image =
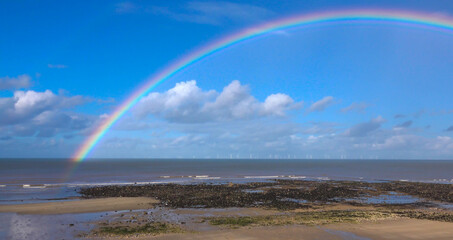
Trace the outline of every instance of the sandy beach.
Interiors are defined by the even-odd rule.
[[[405,239],[433,239],[445,240],[450,239],[453,234],[453,223],[417,219],[413,219],[402,217],[392,217],[385,219],[369,220],[365,220],[355,223],[324,224],[316,225],[291,224],[262,226],[252,225],[239,227],[225,226],[213,226],[201,220],[206,216],[220,217],[261,216],[274,216],[280,212],[271,210],[244,208],[242,209],[191,209],[161,210],[152,213],[157,220],[164,216],[168,216],[175,221],[171,223],[180,226],[183,231],[175,233],[153,234],[143,234],[131,235],[136,239],[149,239],[174,240],[181,239],[190,240],[213,239],[237,239],[242,240],[257,239],[304,239],[308,240],[323,239],[344,239],[367,240],[372,239],[376,240]],[[113,235],[99,235],[95,234],[86,236],[90,239],[123,239],[124,235],[117,236]],[[127,214],[122,217],[125,219],[135,219],[138,223],[145,215],[139,212]],[[114,225],[122,220],[117,219],[109,223]],[[101,227],[105,225],[105,223],[100,222]],[[188,221],[183,224],[181,226],[181,221]],[[136,223],[131,225],[137,226]],[[117,214],[114,218],[118,218]]]
[[[89,199],[41,203],[27,204],[7,205],[0,205],[0,212],[10,212],[22,214],[60,214],[79,213],[102,212],[110,211],[131,210],[151,208],[154,204],[160,202],[155,199],[143,197],[118,197],[114,198],[109,198]]]
[[[326,226],[327,229],[338,230],[348,232],[371,239],[422,239],[443,240],[452,239],[453,235],[453,223],[415,219],[400,219],[396,220],[385,220],[372,223],[360,224],[343,224]]]
[[[305,226],[301,225],[261,227],[226,230],[221,230],[192,234],[178,234],[164,235],[153,237],[152,239],[172,240],[183,239],[200,239],[236,239],[240,240],[263,239],[286,239],[291,240],[302,239],[306,240],[325,239],[340,240],[344,239],[363,240],[373,239],[374,240],[428,239],[437,240],[448,240],[452,239],[453,233],[453,224],[433,221],[406,219],[401,219],[397,220],[383,220],[376,222],[369,222],[358,224],[348,224],[330,225],[319,227]]]
[[[237,239],[241,240],[262,239],[330,239],[334,240],[349,239],[365,240],[370,239],[378,240],[391,239],[425,239],[448,240],[453,236],[453,223],[417,219],[401,218],[396,218],[373,221],[365,221],[358,223],[329,224],[316,226],[304,225],[260,226],[251,226],[235,228],[223,227],[207,227],[207,223],[200,223],[199,219],[205,216],[213,216],[217,217],[232,216],[271,216],[279,213],[279,211],[249,208],[227,209],[222,210],[216,209],[162,209],[154,215],[170,215],[189,216],[194,219],[193,223],[188,223],[185,231],[179,233],[157,234],[148,234],[132,235],[134,239],[149,239],[164,240],[191,239],[195,240],[208,239]],[[54,214],[100,212],[110,211],[133,210],[152,208],[159,201],[149,198],[139,197],[135,198],[108,198],[46,203],[0,206],[0,212],[14,212],[22,214]],[[140,219],[144,212],[138,211],[129,212],[120,218],[118,214],[110,217],[117,219]],[[124,239],[124,235],[87,235],[83,238],[92,239]],[[328,209],[344,209],[345,206],[333,206]],[[102,222],[97,223],[103,226]]]
[[[96,217],[89,220],[68,220],[66,224],[58,224],[59,229],[73,229],[76,238],[95,239],[122,239],[130,237],[137,239],[305,239],[354,239],[358,240],[381,239],[450,239],[453,234],[453,211],[441,206],[451,206],[451,185],[397,182],[377,183],[338,181],[321,181],[277,180],[273,182],[258,182],[239,184],[164,184],[142,185],[103,186],[80,188],[81,198],[77,200],[8,205],[0,205],[0,213],[18,214],[22,216],[55,216],[67,214],[74,216],[78,214],[96,213]]]

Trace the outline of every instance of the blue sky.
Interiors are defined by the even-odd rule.
[[[89,157],[145,157],[336,158],[396,158],[453,159],[453,98],[451,94],[453,71],[453,33],[395,25],[354,23],[296,28],[278,32],[238,44],[205,59],[176,74],[145,97],[109,131]],[[0,6],[0,93],[0,157],[69,157],[91,132],[141,83],[171,62],[212,41],[251,26],[291,15],[338,9],[371,8],[421,11],[427,14],[453,17],[453,2],[447,1],[327,1],[163,1],[1,1]]]

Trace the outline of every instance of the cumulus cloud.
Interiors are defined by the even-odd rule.
[[[223,90],[213,102],[209,102],[203,107],[203,111],[207,113],[214,113],[215,118],[220,119],[242,119],[250,117],[255,114],[259,111],[260,105],[254,97],[250,95],[248,87],[241,85],[239,81],[234,81],[227,85]]]
[[[29,75],[25,74],[14,77],[8,77],[8,76],[0,78],[0,90],[11,90],[23,88],[27,88],[31,86],[32,82],[31,83],[31,78]]]
[[[204,92],[196,85],[196,81],[189,81],[187,82],[176,83],[175,87],[163,93],[154,92],[149,94],[140,100],[140,102],[134,108],[135,113],[140,117],[144,117],[150,114],[175,122],[182,121],[193,122],[204,121],[206,117],[201,113],[202,103],[210,100],[216,95],[216,91],[210,91]]]
[[[0,120],[0,124],[9,124],[18,123],[31,118],[44,111],[49,110],[54,106],[59,103],[57,100],[57,95],[47,89],[45,92],[25,91],[18,91],[14,92],[14,96],[7,98],[0,98],[0,112],[3,117]]]
[[[73,131],[79,131],[88,128],[93,121],[94,123],[94,119],[87,116],[72,113],[68,113],[56,111],[47,111],[40,114],[34,118],[26,124],[21,124],[12,129],[17,133],[17,129],[20,127],[24,132],[23,136],[50,137],[52,137],[59,133],[69,133]],[[68,138],[72,136],[71,134],[64,136]]]
[[[323,111],[328,107],[334,103],[334,98],[331,96],[327,96],[314,103],[309,107],[308,111],[311,112],[319,111]]]
[[[387,121],[381,116],[360,123],[309,122],[288,117],[290,111],[301,107],[302,103],[296,101],[286,94],[274,93],[260,100],[254,97],[247,85],[243,85],[238,81],[233,81],[220,91],[201,89],[195,81],[179,82],[167,91],[150,93],[139,101],[133,109],[133,113],[122,119],[118,123],[96,149],[94,157],[223,157],[286,158],[290,157],[303,158],[307,156],[315,158],[365,158],[378,156],[382,158],[451,158],[453,154],[453,139],[448,136],[438,136],[432,137],[419,135],[407,128],[412,126],[414,122],[402,120],[395,127],[383,125]],[[72,112],[74,107],[94,100],[81,96],[70,96],[61,92],[57,93],[47,91],[14,91],[10,97],[0,98],[0,156],[46,156],[50,152],[58,152],[60,157],[74,150],[70,138],[75,136],[88,134],[109,115],[94,116]],[[130,131],[136,131],[131,138]]]
[[[444,131],[451,132],[453,131],[453,125],[449,127]]]
[[[403,114],[398,114],[394,115],[394,117],[395,119],[404,118],[407,116]]]
[[[248,119],[266,116],[285,116],[286,112],[300,107],[302,103],[296,103],[292,98],[285,94],[280,93],[269,95],[264,102],[261,102],[251,95],[248,86],[243,85],[237,80],[233,81],[228,85],[219,93],[214,90],[204,91],[197,86],[196,81],[191,81],[176,83],[175,87],[163,93],[154,92],[141,99],[133,111],[140,117],[151,115],[173,122],[195,123],[204,122],[233,120]]]
[[[48,90],[44,92],[36,92],[31,90],[29,91],[18,91],[14,92],[13,100],[14,102],[13,108],[14,114],[20,115],[32,113],[36,111],[41,111],[44,109],[49,108],[57,104],[57,96],[52,92]]]
[[[75,96],[69,97],[62,95],[58,95],[49,90],[42,92],[30,91],[15,91],[12,97],[8,97],[0,98],[0,127],[3,127],[2,133],[6,136],[28,136],[49,137],[63,130],[67,131],[80,130],[88,127],[88,122],[91,121],[90,117],[64,111],[75,106],[83,104],[91,100],[81,96]]]
[[[380,128],[381,126],[386,120],[380,116],[376,117],[378,118],[371,119],[370,121],[364,123],[360,123],[356,125],[353,126],[345,131],[345,135],[351,137],[363,137],[372,132]]]
[[[308,155],[315,158],[359,158],[363,157],[402,158],[444,158],[453,155],[453,149],[449,138],[419,136],[402,129],[412,126],[413,122],[408,121],[400,123],[401,131],[396,131],[394,127],[384,128],[385,119],[381,116],[354,125],[344,125],[344,123],[324,122],[293,122],[293,118],[281,118],[277,117],[288,115],[288,111],[302,106],[286,94],[273,94],[261,101],[252,96],[249,88],[238,81],[230,82],[221,92],[203,90],[193,81],[177,83],[174,88],[164,92],[151,93],[140,101],[134,110],[135,114],[121,123],[123,130],[144,132],[149,139],[144,139],[133,152],[149,153],[150,145],[156,154],[163,152],[168,153],[167,157],[189,156],[206,157],[250,157],[304,157]],[[113,152],[120,154],[114,147],[104,149],[106,154]],[[196,154],[192,149],[197,149]]]
[[[7,124],[18,123],[22,121],[28,120],[46,111],[49,111],[57,109],[67,108],[82,104],[88,101],[88,99],[81,96],[68,97],[54,94],[51,90],[47,90],[43,92],[38,92],[30,90],[26,91],[15,91],[13,97],[0,98],[0,114],[2,117],[0,120],[0,124]]]
[[[346,107],[341,109],[341,112],[345,113],[354,112],[362,113],[370,106],[367,104],[362,102],[358,103],[355,102],[350,105]]]
[[[268,96],[263,104],[263,113],[266,115],[273,115],[284,116],[287,109],[291,107],[296,107],[292,98],[285,94],[279,93],[275,94],[272,94]],[[302,102],[297,105],[302,105]]]

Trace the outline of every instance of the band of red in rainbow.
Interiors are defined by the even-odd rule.
[[[79,147],[73,156],[71,160],[75,162],[83,161],[94,147],[113,125],[119,119],[140,100],[140,98],[147,94],[162,82],[168,79],[179,71],[210,55],[237,43],[279,30],[283,30],[295,27],[299,27],[327,23],[365,22],[399,24],[425,28],[430,28],[441,31],[453,32],[453,19],[424,13],[384,10],[365,10],[346,10],[316,13],[294,16],[273,21],[237,32],[236,34],[229,35],[190,53],[169,65],[161,71],[151,77],[141,86],[135,91],[104,120]]]

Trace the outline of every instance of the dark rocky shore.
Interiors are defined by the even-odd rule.
[[[365,221],[394,220],[403,219],[419,219],[453,223],[453,185],[410,182],[373,182],[351,181],[322,181],[288,180],[277,179],[270,182],[258,182],[238,184],[229,183],[225,184],[211,184],[207,183],[193,184],[166,184],[103,186],[83,188],[79,189],[80,194],[85,198],[130,197],[150,197],[158,199],[160,206],[144,209],[140,212],[131,211],[115,216],[113,220],[104,221],[92,232],[92,236],[125,236],[141,234],[152,234],[177,233],[214,226],[232,228],[262,226],[260,227],[294,225],[318,226],[339,223],[359,223]],[[203,213],[215,213],[212,208],[220,208],[219,211],[228,211],[232,209],[242,208],[243,212],[240,216],[227,214],[207,217]],[[202,211],[196,215],[188,215],[184,219],[176,211]],[[264,211],[259,214],[245,214],[250,211]],[[171,219],[181,219],[168,222],[168,214],[173,214]]]
[[[440,201],[453,204],[453,184],[443,184],[408,182],[380,182],[376,183],[352,181],[315,181],[293,180],[276,180],[272,182],[261,182],[238,184],[161,184],[143,185],[113,186],[103,186],[83,188],[78,191],[85,198],[114,197],[153,197],[161,201],[162,206],[174,208],[216,208],[239,207],[262,207],[286,210],[301,208],[308,208],[318,205],[337,203],[347,203],[353,205],[391,205],[401,207],[408,207],[433,206],[432,201]],[[384,194],[392,195],[399,194],[410,195],[421,199],[412,203],[393,203],[389,202],[371,204],[364,201],[357,200]]]

